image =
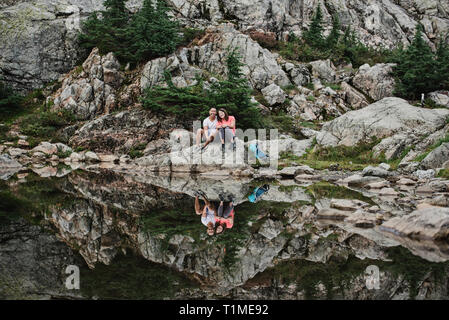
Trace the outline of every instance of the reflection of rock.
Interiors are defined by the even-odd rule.
[[[6,180],[17,172],[22,168],[22,165],[18,162],[10,157],[9,155],[5,154],[0,154],[0,179],[5,180]]]
[[[79,200],[74,202],[66,208],[53,208],[51,218],[50,218],[54,224],[59,230],[59,236],[70,244],[74,248],[78,247],[81,254],[91,269],[97,262],[101,262],[105,264],[109,264],[117,253],[117,247],[120,243],[120,237],[112,231],[113,216],[107,209],[89,202],[88,200]]]
[[[0,227],[0,299],[31,299],[74,298],[79,297],[77,290],[67,290],[64,284],[67,276],[64,271],[68,265],[76,265],[81,266],[82,260],[70,248],[58,240],[56,236],[38,226],[32,225],[23,219],[6,224],[2,223]]]
[[[409,237],[413,239],[436,240],[447,240],[449,233],[449,208],[435,207],[427,207],[413,212],[409,215],[401,217],[396,217],[382,224],[380,228],[385,231],[390,232],[397,235]]]

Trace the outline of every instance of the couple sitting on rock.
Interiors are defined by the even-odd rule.
[[[203,122],[203,129],[198,129],[196,139],[196,145],[198,149],[203,136],[204,136],[206,140],[204,145],[200,149],[202,152],[214,139],[219,132],[222,146],[222,152],[224,155],[225,149],[225,145],[226,135],[231,136],[232,145],[234,152],[236,148],[235,136],[236,126],[235,116],[229,116],[225,108],[220,108],[218,112],[218,118],[216,108],[211,108],[209,112],[209,116]]]
[[[219,195],[220,201],[217,211],[216,204],[208,200],[205,194],[201,191],[197,191],[195,194],[195,210],[196,214],[201,215],[201,221],[207,228],[207,234],[211,236],[215,234],[219,234],[224,232],[224,230],[229,229],[233,227],[234,217],[234,200],[231,194],[228,198],[229,202],[225,202],[225,197],[221,194]],[[202,208],[200,204],[199,197],[202,197],[205,204]]]

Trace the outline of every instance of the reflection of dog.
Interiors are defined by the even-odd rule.
[[[366,287],[370,290],[376,289],[376,290],[380,289],[379,282],[380,284],[380,274],[379,269],[378,267],[374,265],[369,265],[365,271]]]

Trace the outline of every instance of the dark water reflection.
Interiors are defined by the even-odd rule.
[[[42,178],[32,172],[15,174],[0,183],[0,297],[4,299],[39,298],[98,298],[103,299],[222,298],[277,299],[401,299],[416,298],[446,299],[448,295],[448,269],[449,251],[446,244],[425,243],[393,238],[380,232],[375,228],[356,228],[341,221],[328,222],[318,221],[314,215],[314,209],[328,205],[329,199],[348,198],[376,204],[375,200],[359,192],[323,182],[313,182],[238,180],[182,176],[155,176],[107,171],[91,172],[78,170],[59,177]],[[218,235],[209,236],[194,208],[195,194],[200,190],[218,207],[220,196],[232,196],[235,204],[233,227]],[[64,268],[71,264],[81,267],[80,290],[66,290]],[[366,284],[366,269],[373,265],[380,269],[380,288],[370,290]],[[255,190],[267,183],[271,188],[254,203],[249,201]]]

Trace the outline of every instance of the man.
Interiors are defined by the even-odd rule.
[[[207,234],[210,236],[214,235],[214,231],[216,214],[215,206],[211,203],[203,192],[199,190],[194,193],[195,197],[195,201],[194,204],[195,208],[195,212],[197,215],[201,215],[201,221],[207,228]],[[204,207],[200,207],[199,199],[200,195],[205,203]]]
[[[200,145],[203,134],[206,140],[206,142],[209,138],[213,140],[215,135],[214,135],[216,131],[217,120],[216,116],[217,112],[216,108],[211,108],[209,112],[209,117],[205,118],[203,122],[203,129],[199,129],[197,130],[196,141],[197,148]]]

